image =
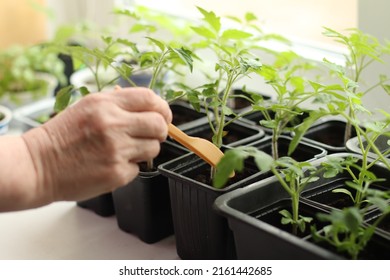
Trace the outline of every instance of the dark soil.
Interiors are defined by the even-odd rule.
[[[199,182],[203,183],[207,185],[212,186],[211,173],[211,166],[202,164],[190,170],[186,173],[182,175],[184,175]],[[225,186],[228,186],[245,179],[259,172],[252,158],[245,160],[244,164],[244,168],[242,172],[236,172],[234,177],[229,179]],[[264,177],[271,176],[271,173],[267,174],[264,174]]]
[[[264,222],[280,229],[293,235],[292,225],[290,224],[285,225],[281,223],[282,215],[278,212],[285,209],[292,213],[291,200],[286,199],[278,202],[265,208],[259,209],[249,214],[254,217]],[[299,229],[296,237],[303,238],[311,234],[310,227],[315,224],[317,228],[322,228],[325,224],[316,219],[316,214],[321,211],[321,210],[310,205],[302,203],[300,203],[299,207],[299,211],[300,215],[313,218],[312,222],[306,225],[306,229],[302,233]]]

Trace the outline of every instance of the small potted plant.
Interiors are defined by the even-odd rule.
[[[169,185],[176,242],[177,254],[184,259],[231,259],[236,257],[232,235],[227,226],[227,220],[212,211],[212,205],[216,197],[222,194],[251,183],[260,179],[262,175],[258,172],[253,162],[245,162],[246,173],[232,178],[224,189],[217,189],[212,186],[212,178],[216,171],[192,153],[188,154],[159,166],[160,172],[169,178]],[[229,124],[238,123],[242,115],[235,112],[227,105],[236,81],[251,75],[260,78],[259,74],[262,66],[257,56],[251,53],[252,42],[263,39],[256,27],[256,17],[248,12],[244,21],[234,19],[241,26],[250,27],[253,33],[237,28],[227,28],[221,24],[222,20],[213,12],[198,8],[203,17],[201,25],[192,28],[200,38],[195,44],[198,48],[195,52],[196,54],[206,47],[210,48],[214,55],[213,65],[209,65],[211,60],[194,62],[195,67],[202,62],[215,71],[206,73],[205,78],[206,83],[188,90],[187,99],[195,105],[213,113],[208,119],[208,129],[212,135],[210,139],[218,147],[225,149],[225,139],[230,135]],[[262,96],[254,96],[255,101]]]
[[[312,140],[318,145],[320,145],[331,152],[347,152],[346,145],[349,139],[356,136],[356,132],[353,128],[351,121],[355,114],[367,114],[366,109],[361,105],[363,97],[381,88],[385,91],[389,93],[388,77],[383,74],[378,75],[378,81],[374,84],[363,87],[364,83],[364,73],[370,71],[370,66],[376,63],[383,63],[383,58],[390,53],[389,45],[381,44],[378,39],[357,29],[351,29],[346,35],[330,28],[325,28],[323,34],[334,39],[345,47],[348,52],[344,55],[345,61],[345,65],[339,65],[324,58],[324,65],[329,69],[330,75],[323,75],[328,79],[321,81],[311,83],[317,94],[315,102],[326,106],[321,106],[324,110],[320,112],[313,112],[311,119],[306,125],[310,125],[304,133],[305,138]],[[331,83],[335,79],[340,81],[336,83]],[[295,133],[302,134],[299,130]],[[346,113],[342,116],[340,112]]]
[[[29,47],[15,46],[0,52],[0,96],[2,104],[7,104],[11,109],[46,97],[54,96],[54,90],[58,83],[63,84],[67,82],[63,72],[64,67],[63,63],[58,57],[58,53],[53,52],[44,45],[36,45]]]
[[[344,86],[334,85],[327,88],[313,82],[312,85],[316,93],[324,90],[336,99],[328,103],[328,107],[312,113],[296,130],[302,135],[316,117],[330,113],[343,117],[356,133],[360,155],[336,153],[330,156],[302,165],[287,158],[281,158],[267,165],[267,158],[263,152],[245,147],[229,150],[221,161],[218,175],[222,173],[222,181],[217,177],[217,185],[224,183],[235,168],[241,169],[243,160],[249,156],[254,156],[259,169],[272,170],[275,176],[242,190],[237,190],[217,199],[216,206],[225,216],[229,217],[230,225],[234,230],[239,258],[328,258],[332,259],[343,258],[358,258],[362,252],[382,244],[387,244],[388,237],[376,239],[379,234],[377,228],[385,219],[389,211],[388,200],[389,191],[385,181],[389,180],[390,163],[387,158],[389,151],[382,151],[376,145],[376,140],[388,132],[389,114],[383,111],[384,121],[362,121],[355,112],[359,111],[371,114],[359,97],[361,97],[352,90],[358,86],[346,76],[339,66],[333,65],[344,82]],[[311,215],[309,219],[297,210],[308,205],[312,210],[305,212]],[[309,221],[314,221],[313,236],[305,230]],[[376,254],[369,256],[362,253],[367,258],[388,258],[388,254]],[[285,231],[288,224],[292,224],[292,230],[287,234],[275,229],[275,227]],[[271,212],[279,213],[279,221],[268,217]],[[276,247],[263,250],[268,244],[277,244]],[[297,227],[302,229],[303,235],[296,235]],[[380,213],[372,218],[372,212]],[[328,250],[335,245],[336,250]],[[338,93],[343,90],[344,96]],[[291,211],[286,211],[286,205]]]
[[[364,169],[364,158],[357,155],[336,153],[313,162],[302,165],[282,158],[279,164],[266,164],[264,156],[255,150],[257,162],[262,164],[263,169],[272,168],[275,175],[243,189],[239,189],[219,197],[215,203],[215,209],[229,219],[229,224],[233,231],[236,243],[237,255],[239,259],[327,259],[356,258],[358,254],[376,233],[376,227],[386,216],[388,212],[388,189],[383,179],[388,180],[390,174],[387,167],[371,161],[368,166],[369,170]],[[369,213],[377,213],[379,210],[383,214],[371,219]],[[332,251],[327,243],[339,245]],[[374,254],[369,258],[381,258],[382,254]],[[351,255],[339,253],[350,249]],[[344,227],[349,223],[353,223],[355,227]],[[382,244],[390,244],[382,238]],[[382,178],[376,178],[374,174],[378,174]],[[275,166],[283,167],[276,171]],[[348,200],[350,204],[343,204]],[[366,225],[370,221],[372,226]],[[310,229],[312,227],[313,237]]]

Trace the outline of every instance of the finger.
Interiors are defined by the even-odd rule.
[[[126,114],[127,119],[126,124],[127,122],[127,133],[130,137],[158,139],[161,143],[166,140],[168,132],[168,128],[166,123],[162,116],[158,113],[152,112],[142,112],[140,113],[130,113]]]
[[[124,154],[126,154],[128,162],[138,163],[139,162],[147,161],[153,159],[158,156],[161,147],[159,141],[151,139],[137,138],[131,138],[129,141],[126,151]]]
[[[167,102],[165,101],[151,90],[147,88],[139,87],[130,87],[128,88],[124,88],[118,89],[113,92],[109,92],[112,96],[115,103],[123,109],[127,111],[137,112],[150,111],[158,112],[163,116],[167,123],[170,123],[172,120],[172,113],[169,106]]]

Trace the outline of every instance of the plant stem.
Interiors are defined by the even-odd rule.
[[[298,227],[299,211],[299,193],[297,192],[293,192],[293,195],[291,196],[292,202],[292,214],[293,220],[292,227],[292,231],[294,235],[297,235],[298,231]]]
[[[155,67],[151,80],[149,84],[149,89],[150,89],[154,90],[155,84],[157,80],[157,78],[162,68],[161,67],[162,62],[166,52],[164,52],[160,57],[158,62]],[[154,163],[153,159],[146,161],[147,165],[147,169],[148,171],[152,171],[154,168]]]
[[[220,148],[221,147],[223,143],[222,138],[223,140],[223,135],[225,124],[225,116],[223,111],[222,110],[217,114],[219,114],[219,118],[218,122],[217,133],[215,139],[215,145]],[[222,105],[226,105],[230,92],[232,84],[233,84],[234,80],[233,74],[229,75],[225,90],[223,96],[222,101]]]

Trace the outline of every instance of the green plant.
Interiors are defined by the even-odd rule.
[[[380,156],[375,159],[370,159],[369,152],[374,147],[375,153],[380,152],[374,143],[378,136],[383,134],[383,126],[376,126],[376,133],[370,134],[364,131],[365,137],[370,137],[369,144],[365,145],[361,142],[359,143],[362,153],[362,159],[358,161],[356,158],[348,157],[343,161],[339,163],[337,168],[338,172],[346,171],[351,177],[352,181],[345,182],[348,188],[338,188],[332,191],[334,192],[343,193],[349,196],[352,200],[356,207],[360,207],[370,193],[373,192],[372,185],[383,180],[377,179],[375,174],[369,170],[380,160]],[[389,161],[385,157],[389,154],[389,150],[380,155],[383,161],[381,162],[386,164],[388,169],[390,166]],[[372,125],[371,128],[375,128]],[[360,137],[358,140],[361,141]]]
[[[336,77],[341,83],[329,84],[325,84],[318,82],[311,82],[315,95],[314,103],[319,104],[326,104],[318,111],[313,113],[307,121],[305,125],[299,128],[296,132],[296,141],[298,141],[308,127],[319,118],[326,115],[339,115],[345,118],[347,122],[344,138],[345,143],[351,138],[352,128],[359,130],[361,123],[358,119],[363,119],[362,114],[369,116],[372,114],[363,103],[363,97],[379,87],[383,88],[385,92],[390,93],[389,78],[383,74],[378,75],[378,81],[372,85],[368,85],[364,90],[362,86],[364,73],[368,71],[369,67],[376,63],[384,63],[383,57],[390,54],[390,43],[382,44],[372,35],[364,33],[358,29],[349,29],[349,33],[345,35],[332,29],[325,27],[323,34],[333,38],[347,48],[347,52],[344,56],[345,60],[345,65],[338,65],[324,57],[324,64],[329,70],[330,75],[326,76],[328,78]]]
[[[174,47],[162,41],[149,37],[147,38],[155,48],[149,51],[139,51],[137,44],[126,39],[119,38],[115,39],[111,37],[103,37],[103,45],[102,49],[97,47],[93,49],[81,46],[68,46],[56,45],[54,47],[80,61],[89,68],[92,73],[96,83],[98,92],[102,90],[107,86],[114,83],[121,77],[133,86],[138,86],[132,79],[132,75],[141,71],[150,71],[151,77],[148,87],[153,90],[166,100],[171,101],[184,95],[183,91],[168,87],[169,82],[165,81],[166,75],[170,72],[180,73],[179,68],[184,65],[192,72],[193,65],[192,52],[184,47]],[[74,88],[71,86],[61,90],[57,95],[55,109],[57,112],[66,108],[72,100],[72,96]],[[113,69],[116,73],[116,77],[104,82],[105,70],[109,68]],[[78,89],[82,95],[90,94],[90,90],[85,87]],[[119,63],[117,60],[125,58],[129,58],[132,63]],[[152,170],[154,167],[152,161],[147,163],[147,170]]]
[[[260,124],[272,130],[272,155],[275,159],[279,159],[278,140],[282,133],[290,132],[296,129],[298,125],[303,128],[308,128],[302,124],[305,121],[302,115],[310,110],[302,108],[303,104],[313,99],[315,93],[311,86],[310,81],[304,76],[309,74],[306,72],[315,68],[314,64],[302,58],[292,51],[285,51],[276,55],[276,59],[273,65],[263,65],[260,75],[264,78],[266,83],[270,85],[276,94],[276,99],[263,102],[256,102],[252,107],[254,111],[261,111],[264,117]],[[292,141],[288,154],[292,153],[296,146],[294,141]]]
[[[74,45],[76,46],[71,46],[59,44],[52,44],[51,47],[59,52],[71,56],[75,65],[79,65],[75,68],[80,68],[84,67],[88,68],[91,72],[98,91],[101,91],[109,85],[111,85],[117,81],[121,77],[127,80],[130,84],[135,85],[129,77],[133,70],[132,66],[125,63],[120,64],[116,61],[117,57],[125,53],[129,53],[129,50],[136,52],[137,50],[135,44],[125,39],[114,39],[111,37],[102,37],[102,47],[89,48],[89,47]],[[113,77],[106,78],[106,72],[108,68],[112,69],[118,74]],[[124,51],[125,47],[129,49]],[[87,87],[85,90],[90,91]]]
[[[191,27],[200,38],[193,45],[197,51],[206,50],[211,50],[210,59],[201,61],[216,71],[213,73],[209,71],[203,72],[207,82],[192,89],[188,89],[187,98],[197,110],[202,104],[209,118],[209,125],[213,135],[212,140],[215,145],[220,148],[223,143],[223,138],[226,134],[225,127],[240,117],[236,116],[229,120],[225,117],[229,115],[231,116],[235,114],[228,106],[228,99],[231,98],[232,86],[239,80],[253,73],[256,74],[260,71],[262,65],[257,56],[251,53],[250,48],[254,46],[253,42],[257,40],[252,33],[234,28],[227,28],[222,25],[222,20],[214,12],[205,10],[199,7],[197,8],[203,17],[200,25]],[[256,18],[253,14],[247,13],[245,23],[235,19],[241,26],[247,25],[257,30],[253,24]],[[213,117],[210,116],[209,111],[213,111]],[[215,170],[210,173],[213,174]]]
[[[316,168],[308,162],[298,162],[290,157],[281,157],[276,160],[269,155],[253,147],[245,146],[229,149],[217,166],[217,171],[213,181],[214,187],[219,188],[223,187],[226,183],[230,175],[233,171],[240,172],[244,169],[244,160],[249,157],[253,157],[258,169],[264,172],[271,171],[279,181],[281,186],[289,195],[291,199],[291,213],[285,209],[279,212],[282,216],[281,224],[291,224],[293,234],[297,234],[299,229],[302,233],[306,228],[306,224],[311,222],[312,218],[303,216],[299,214],[299,207],[300,195],[309,183],[319,180],[319,176],[324,170],[324,168]]]
[[[348,49],[348,54],[345,55],[345,65],[344,70],[340,72],[334,64],[326,60],[324,61],[330,65],[331,69],[333,68],[341,80],[345,81],[349,86],[345,88],[345,93],[347,94],[350,104],[348,107],[348,116],[353,117],[354,112],[360,103],[353,102],[380,86],[387,92],[390,93],[390,85],[386,84],[389,80],[387,76],[382,74],[380,75],[377,83],[369,86],[365,91],[358,91],[358,84],[361,83],[363,74],[370,65],[376,62],[383,63],[382,57],[390,54],[390,44],[382,45],[377,38],[369,34],[364,33],[358,29],[351,29],[349,34],[345,35],[330,28],[325,28],[324,35],[334,38]],[[348,120],[345,133],[345,141],[347,141],[351,136],[352,123]]]
[[[339,210],[333,209],[330,214],[318,214],[318,218],[323,221],[329,223],[322,231],[318,231],[314,226],[312,229],[312,233],[314,241],[327,243],[334,247],[338,252],[345,253],[353,259],[357,259],[369,242],[373,236],[377,227],[390,212],[390,207],[387,203],[387,199],[389,198],[389,194],[382,191],[377,191],[372,193],[366,198],[367,206],[363,209],[357,206],[349,207]],[[368,205],[374,205],[380,209],[381,214],[369,224],[364,224],[364,215],[367,213]]]
[[[47,93],[47,82],[36,74],[40,72],[48,73],[56,77],[61,84],[65,84],[66,80],[63,72],[64,66],[62,61],[58,57],[58,53],[53,51],[45,45],[34,45],[29,47],[19,46],[14,46],[5,50],[0,52],[0,97],[7,94],[12,98],[14,94],[20,92],[30,91],[37,97]]]

